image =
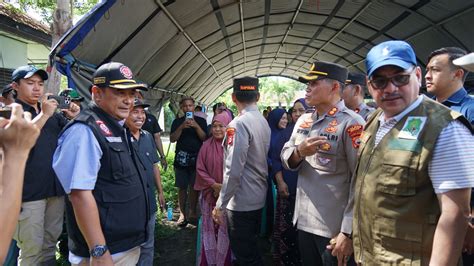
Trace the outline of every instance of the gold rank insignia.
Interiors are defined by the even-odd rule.
[[[325,132],[330,133],[335,133],[337,130],[337,128],[332,126],[328,127],[325,129]]]
[[[338,112],[338,108],[334,107],[328,112],[328,115],[333,116]]]
[[[328,143],[326,142],[322,144],[321,143],[320,148],[321,150],[328,151],[331,149],[331,145]]]
[[[337,126],[338,124],[337,120],[336,119],[332,120],[329,124],[331,126]]]

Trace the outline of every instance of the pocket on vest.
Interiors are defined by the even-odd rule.
[[[373,235],[374,243],[374,257],[377,263],[391,265],[421,265],[422,236],[423,228],[422,224],[408,222],[382,217],[375,217]]]
[[[390,194],[402,196],[412,196],[416,194],[416,175],[415,177],[416,166],[411,152],[403,152],[399,151],[394,155],[385,154],[380,175],[377,181],[377,191]]]
[[[110,147],[110,154],[112,177],[116,180],[131,176],[134,173],[130,170],[133,163],[131,157],[126,149],[122,143],[109,143]]]
[[[102,200],[108,206],[106,211],[105,220],[101,221],[103,224],[105,233],[108,237],[107,241],[123,240],[125,238],[134,236],[144,232],[145,228],[141,222],[146,215],[146,206],[143,194],[139,186],[135,186],[131,187],[126,187],[109,190],[105,190],[101,193]]]

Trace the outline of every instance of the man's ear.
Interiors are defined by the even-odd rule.
[[[15,81],[11,83],[12,88],[16,91],[18,91],[19,87],[19,81],[17,82]]]
[[[236,98],[235,93],[233,93],[231,94],[232,100],[234,103],[237,103],[237,99]]]
[[[256,102],[258,102],[260,97],[260,93],[258,91],[257,93]]]
[[[465,72],[463,69],[459,68],[455,70],[455,77],[461,80],[463,79]]]
[[[363,93],[362,87],[361,86],[357,84],[357,85],[354,86],[354,96],[356,96],[360,95],[364,96]]]

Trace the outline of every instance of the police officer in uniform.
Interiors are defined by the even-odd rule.
[[[257,238],[261,216],[261,211],[265,204],[268,171],[266,159],[270,143],[270,129],[267,122],[258,109],[256,103],[259,99],[258,84],[258,79],[250,76],[234,80],[232,98],[240,114],[228,125],[224,141],[225,163],[224,178],[219,198],[213,211],[213,218],[219,224],[224,217],[224,213],[227,213],[228,233],[233,254],[236,258],[238,265],[263,265],[257,246]]]
[[[342,94],[342,98],[346,106],[363,117],[366,122],[368,117],[371,113],[375,111],[375,109],[365,104],[364,99],[365,94],[366,90],[366,76],[360,73],[350,72],[347,79],[345,87]]]
[[[353,238],[356,262],[366,265],[456,265],[459,259],[468,222],[470,191],[474,184],[474,138],[468,121],[458,113],[418,93],[421,83],[421,70],[417,65],[416,56],[411,46],[403,41],[387,41],[373,47],[367,55],[366,62],[369,92],[380,107],[368,120],[360,141],[359,158],[355,177]]]
[[[337,64],[318,61],[312,65],[307,75],[300,77],[300,81],[308,83],[305,99],[308,105],[317,107],[315,112],[302,115],[297,121],[290,139],[285,145],[281,154],[282,163],[286,169],[298,171],[297,195],[293,221],[297,226],[300,252],[303,265],[334,265],[347,262],[352,254],[352,243],[351,236],[352,230],[351,177],[355,169],[357,150],[359,143],[359,137],[363,129],[364,121],[359,115],[345,106],[340,96],[348,74],[346,68]],[[327,249],[327,245],[331,245],[331,250]]]
[[[124,121],[129,115],[137,89],[146,90],[144,85],[136,83],[130,69],[121,63],[113,62],[100,66],[93,75],[92,104],[70,123],[60,136],[52,165],[70,199],[66,203],[67,226],[69,235],[69,259],[72,265],[132,265],[136,265],[140,254],[140,245],[146,241],[146,226],[149,219],[149,210],[147,196],[146,175],[139,163],[138,157],[131,145],[123,125]]]

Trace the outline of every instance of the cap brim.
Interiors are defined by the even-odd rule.
[[[110,88],[121,89],[136,89],[145,91],[149,91],[148,90],[147,86],[143,84],[129,83],[127,84],[113,84],[115,85],[110,84],[109,86]]]
[[[148,104],[140,104],[132,106],[135,108],[136,107],[140,107],[147,108],[151,106]]]
[[[31,77],[36,74],[38,74],[43,80],[47,80],[48,79],[48,75],[47,72],[41,69],[37,69],[36,71],[32,71],[27,73],[23,78],[24,79],[30,78]]]
[[[468,71],[473,72],[474,72],[474,53],[471,53],[456,59],[454,61],[453,59],[453,64],[461,67]]]
[[[389,65],[391,65],[399,67],[405,70],[407,70],[413,66],[414,66],[411,62],[407,62],[400,59],[393,58],[391,59],[385,60],[378,62],[372,66],[368,73],[368,77],[371,77],[374,72],[381,67]]]
[[[301,82],[304,83],[308,83],[309,81],[316,80],[323,78],[325,78],[325,76],[317,75],[303,75],[305,76],[301,76],[297,79]]]

